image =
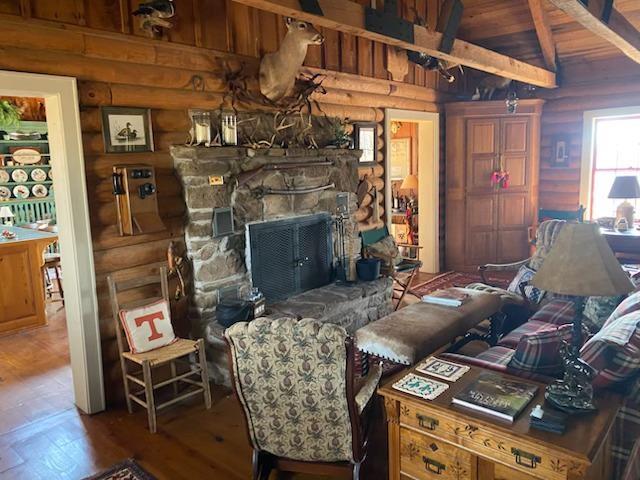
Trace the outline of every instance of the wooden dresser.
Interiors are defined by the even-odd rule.
[[[537,396],[512,425],[451,404],[452,397],[476,379],[483,369],[473,368],[435,400],[429,401],[394,390],[391,385],[409,371],[401,372],[390,379],[378,392],[384,397],[388,426],[389,480],[584,480],[611,480],[609,472],[609,458],[611,430],[621,399],[615,395],[598,398],[599,411],[593,415],[571,418],[566,431],[562,436],[529,428],[529,413],[535,405],[544,403],[544,385],[540,384]]]
[[[450,103],[446,105],[446,266],[448,270],[475,271],[479,265],[490,263],[505,263],[526,259],[529,255],[528,235],[530,227],[535,224],[538,205],[538,190],[540,143],[540,117],[544,100],[520,100],[516,114],[507,114],[504,101]],[[491,182],[492,172],[502,170],[509,172],[509,183],[506,189],[497,189]]]

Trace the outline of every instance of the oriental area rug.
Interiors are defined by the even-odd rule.
[[[445,289],[451,287],[464,287],[472,283],[483,281],[479,273],[474,273],[449,271],[438,275],[427,281],[411,288],[410,291],[413,295],[420,297],[438,290]],[[506,289],[514,276],[514,272],[502,272],[485,275],[490,285]]]
[[[147,472],[133,459],[129,459],[114,466],[104,472],[91,477],[86,478],[85,480],[156,480],[156,478]]]

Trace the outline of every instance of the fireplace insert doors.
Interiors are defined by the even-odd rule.
[[[269,302],[279,301],[292,295],[329,284],[332,278],[332,263],[333,259],[331,217],[325,213],[252,224],[248,226],[248,242],[250,249],[249,265],[253,286],[259,288]]]

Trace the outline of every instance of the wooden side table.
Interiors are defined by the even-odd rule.
[[[537,396],[512,424],[451,404],[452,397],[477,379],[483,369],[473,368],[435,400],[429,401],[392,389],[392,384],[414,369],[408,369],[393,376],[378,392],[384,399],[388,426],[389,460],[389,480],[429,480],[433,479],[464,480],[611,480],[609,463],[611,431],[621,400],[617,395],[608,394],[597,399],[598,412],[587,416],[571,418],[563,436],[529,428],[529,413],[536,404],[544,404],[544,384],[539,384]]]

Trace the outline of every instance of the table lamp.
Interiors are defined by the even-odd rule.
[[[562,353],[565,369],[563,378],[547,386],[545,398],[554,406],[570,413],[578,413],[594,411],[592,380],[595,371],[578,356],[583,343],[582,319],[585,297],[594,296],[616,296],[630,293],[634,288],[632,282],[622,268],[605,239],[600,233],[598,225],[590,223],[567,223],[562,229],[543,264],[530,282],[533,286],[556,294],[570,296],[574,303],[574,318],[571,344],[564,347]]]
[[[417,176],[413,174],[409,174],[404,178],[402,183],[400,187],[401,190],[409,190],[411,198],[415,198],[415,192],[417,192],[418,186],[418,180]]]
[[[1,207],[0,208],[0,220],[1,218],[3,224],[6,225],[11,226],[12,224],[12,218],[14,218],[14,215],[11,210],[8,206],[3,206]]]
[[[640,185],[637,180],[636,176],[617,176],[614,181],[608,196],[611,199],[623,199],[624,201],[617,207],[616,214],[616,227],[622,217],[626,220],[628,228],[633,228],[634,216],[634,206],[626,200],[633,198],[640,198]],[[626,228],[620,228],[625,230]]]

